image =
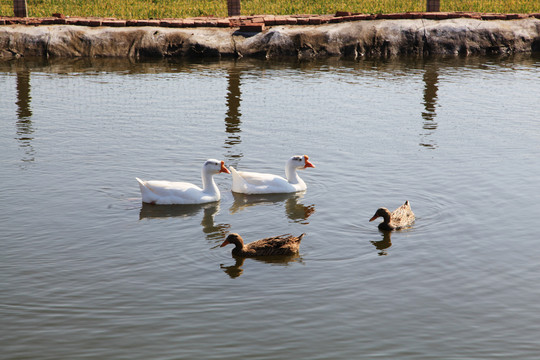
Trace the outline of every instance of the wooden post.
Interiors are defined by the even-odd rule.
[[[241,5],[240,4],[240,0],[227,0],[228,14],[229,17],[234,16],[239,16],[240,14]]]
[[[14,16],[17,17],[28,17],[27,7],[27,3],[26,0],[13,0],[14,2]]]
[[[427,7],[426,11],[429,12],[439,12],[440,10],[440,0],[427,0]]]

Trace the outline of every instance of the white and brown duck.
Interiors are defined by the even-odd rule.
[[[396,209],[395,211],[391,212],[386,208],[382,207],[378,209],[371,219],[369,220],[370,222],[380,217],[384,218],[382,222],[377,226],[381,230],[387,231],[398,230],[409,226],[415,221],[415,216],[410,206],[409,201],[406,201],[403,205]]]
[[[235,247],[232,251],[232,256],[247,257],[271,256],[292,255],[298,253],[301,240],[305,234],[304,233],[297,237],[288,234],[270,237],[245,244],[241,236],[236,233],[230,233],[220,247],[223,247],[229,244],[235,245]]]

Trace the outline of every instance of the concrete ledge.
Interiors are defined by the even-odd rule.
[[[510,20],[491,19],[487,20],[466,17],[439,19],[380,19],[374,18],[364,19],[364,15],[345,15],[343,19],[352,19],[346,21],[330,22],[328,17],[297,16],[292,18],[284,17],[235,17],[224,20],[216,19],[208,26],[200,19],[182,19],[127,21],[112,19],[85,19],[56,18],[67,23],[33,26],[16,24],[0,26],[0,59],[37,56],[48,57],[223,57],[255,57],[262,58],[295,57],[299,59],[330,57],[357,58],[366,56],[373,57],[444,55],[473,55],[527,53],[540,52],[540,19],[533,17]]]

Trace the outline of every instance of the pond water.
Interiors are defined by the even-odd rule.
[[[540,355],[540,243],[537,231],[540,217],[540,58],[535,56],[495,58],[453,58],[303,62],[227,61],[195,62],[104,60],[18,61],[0,63],[0,141],[1,155],[0,188],[0,342],[3,359],[474,359],[537,359]],[[309,189],[301,194],[251,197],[232,195],[230,175],[220,174],[214,177],[222,194],[221,202],[202,206],[143,206],[135,177],[200,183],[200,170],[205,159],[216,158],[239,169],[284,174],[285,161],[294,154],[307,154],[317,167],[300,172]],[[238,232],[248,241],[285,233],[306,233],[297,256],[279,260],[233,259],[230,247],[218,247],[228,232]],[[410,229],[386,235],[378,231],[376,222],[367,222],[378,207],[396,208],[408,199],[418,219]]]

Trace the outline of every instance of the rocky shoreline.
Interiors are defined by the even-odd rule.
[[[211,18],[200,19],[127,21],[114,19],[67,19],[61,16],[45,19],[38,23],[31,19],[11,18],[0,18],[0,59],[6,60],[23,57],[127,57],[131,58],[158,57],[253,57],[264,58],[295,57],[301,59],[329,57],[359,58],[365,56],[387,57],[405,55],[425,56],[430,55],[473,55],[531,53],[540,51],[540,17],[535,14],[495,14],[437,13],[364,15],[360,14],[339,13],[332,16],[319,16],[299,15],[295,17],[237,17],[221,19]]]

